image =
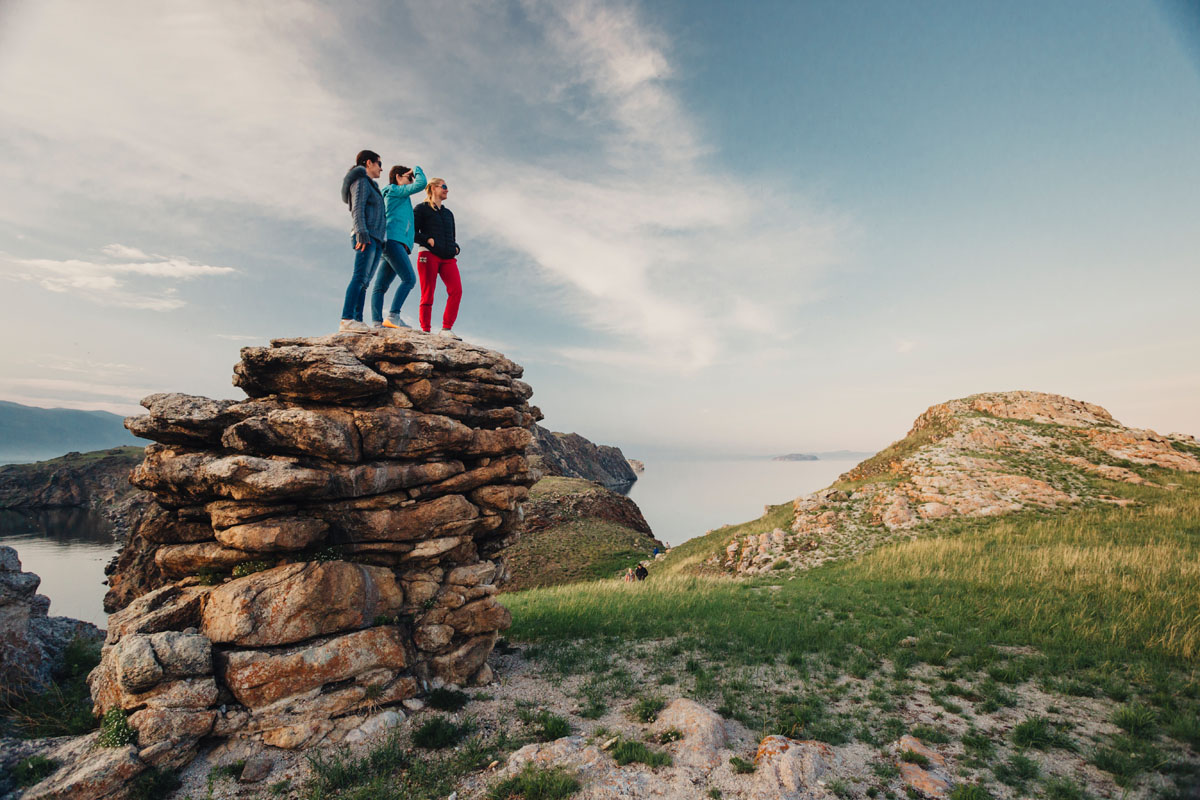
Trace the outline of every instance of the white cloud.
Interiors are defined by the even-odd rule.
[[[916,342],[912,340],[900,340],[896,342],[895,347],[896,352],[900,354],[908,354],[912,352],[916,346]]]
[[[115,243],[105,246],[101,249],[104,254],[114,258],[122,258],[132,260],[151,260],[152,258],[139,249]]]
[[[349,224],[336,190],[352,153],[365,144],[405,163],[419,162],[455,185],[450,203],[466,236],[517,256],[537,272],[520,279],[553,288],[573,323],[591,332],[606,360],[651,371],[696,372],[724,359],[747,331],[782,342],[792,335],[797,308],[815,297],[814,280],[840,257],[848,229],[844,219],[812,209],[792,188],[740,173],[733,159],[716,160],[706,132],[680,99],[670,37],[629,2],[531,0],[466,6],[384,5],[354,14],[298,0],[266,9],[253,4],[217,3],[154,10],[136,4],[64,5],[51,1],[21,6],[12,23],[21,29],[0,54],[0,131],[0,196],[0,214],[50,227],[55,199],[25,165],[69,153],[76,188],[138,207],[154,225],[169,229],[190,222],[170,209],[180,202],[209,203],[341,231]],[[123,266],[62,261],[44,268],[23,267],[50,291],[88,291],[100,302],[165,311],[183,304],[179,296],[129,288],[127,276],[189,278],[219,270],[112,244],[105,251]],[[380,42],[403,35],[403,52],[363,46],[364,32],[376,26]],[[453,19],[455,54],[433,68],[420,54],[446,50],[445,33]],[[490,251],[464,251],[463,268],[485,265]],[[59,57],[43,58],[52,42]]]
[[[34,282],[48,291],[59,293],[74,293],[92,302],[119,307],[159,311],[175,310],[186,305],[173,286],[165,286],[152,293],[130,287],[125,276],[142,276],[150,278],[188,281],[201,277],[228,275],[237,271],[231,267],[199,264],[180,256],[165,257],[153,256],[154,261],[101,262],[72,259],[61,260],[12,258],[0,254],[0,273],[11,279]],[[107,252],[118,248],[121,255],[128,257],[128,251],[142,252],[122,245],[111,245],[103,249]]]

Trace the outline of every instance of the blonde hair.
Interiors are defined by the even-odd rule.
[[[444,184],[446,180],[436,177],[429,180],[425,188],[425,192],[427,196],[427,200],[431,205],[435,205],[434,201],[433,192],[438,186]]]

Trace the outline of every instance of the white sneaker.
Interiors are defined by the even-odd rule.
[[[366,324],[361,321],[342,319],[339,325],[339,333],[366,333],[371,330]]]
[[[461,338],[450,329],[444,328],[440,330],[440,335],[452,339],[461,341]]]

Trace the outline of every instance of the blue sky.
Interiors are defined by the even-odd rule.
[[[629,455],[670,451],[749,453],[883,447],[929,405],[975,392],[1023,388],[1061,393],[1104,405],[1126,424],[1200,434],[1200,269],[1200,69],[1196,5],[1186,2],[755,2],[475,2],[358,4],[353,11],[297,0],[272,4],[0,3],[0,299],[0,400],[131,413],[142,395],[162,390],[237,397],[228,380],[240,346],[334,331],[352,259],[339,182],[361,147],[446,179],[461,234],[464,299],[457,330],[522,362],[550,426],[623,446]]]

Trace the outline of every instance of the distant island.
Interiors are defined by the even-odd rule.
[[[771,461],[815,461],[822,460],[826,461],[843,460],[859,460],[869,457],[874,453],[844,450],[813,453],[791,453],[773,457]]]

